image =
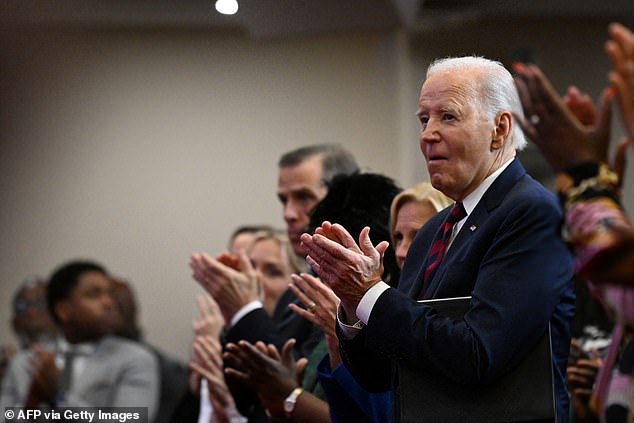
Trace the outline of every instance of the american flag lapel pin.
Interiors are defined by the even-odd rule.
[[[470,229],[471,232],[476,232],[474,231],[478,228],[474,225],[471,225],[469,229]]]

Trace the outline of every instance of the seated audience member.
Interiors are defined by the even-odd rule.
[[[405,190],[398,194],[394,199],[391,205],[390,212],[390,225],[392,245],[395,252],[396,258],[399,268],[402,268],[409,247],[419,229],[433,216],[453,203],[451,199],[447,197],[441,192],[437,190],[428,182],[423,182]]]
[[[57,329],[47,308],[46,299],[46,281],[38,277],[32,277],[25,280],[16,292],[13,301],[13,306],[12,327],[17,338],[21,349],[27,349],[34,344],[49,344],[53,342],[57,336]]]
[[[0,346],[0,387],[1,385],[8,367],[10,361],[16,352],[16,347],[12,344],[8,343]]]
[[[337,338],[334,331],[335,315],[338,300],[329,289],[315,278],[303,273],[301,277],[293,276],[292,289],[306,309],[290,304],[293,311],[317,325],[324,333],[326,339],[317,346],[307,361],[303,376],[298,381],[294,365],[287,356],[291,344],[286,344],[281,362],[275,359],[276,349],[271,344],[268,348],[274,356],[270,356],[260,343],[261,351],[247,343],[229,344],[226,348],[234,358],[239,356],[237,369],[227,371],[242,380],[247,375],[246,383],[255,388],[273,419],[287,419],[298,422],[361,421],[385,421],[389,415],[389,393],[379,394],[369,394],[359,387],[340,363]],[[327,195],[316,207],[311,217],[311,224],[328,219],[348,225],[352,231],[360,233],[365,226],[369,226],[374,239],[389,241],[389,207],[394,197],[400,190],[391,179],[375,174],[361,174],[334,177]],[[394,255],[390,253],[391,259],[386,256],[384,274],[385,280],[396,282],[398,278],[398,269]],[[320,398],[321,385],[323,386],[328,403]],[[294,409],[283,408],[284,404],[296,401]],[[317,364],[324,369],[317,375]],[[331,369],[338,368],[336,376],[332,374]]]
[[[113,306],[110,277],[103,267],[93,262],[73,261],[60,266],[50,277],[47,288],[47,302],[48,308],[61,333],[52,352],[36,344],[28,351],[20,351],[12,361],[3,384],[0,406],[17,406],[36,407],[41,405],[79,407],[147,407],[149,422],[155,419],[158,397],[158,370],[155,357],[143,348],[130,341],[108,335],[112,328]]]
[[[186,418],[174,415],[174,411],[185,397],[188,391],[188,371],[185,365],[175,359],[168,356],[155,347],[148,344],[143,341],[142,331],[139,326],[137,318],[138,308],[134,293],[129,283],[121,278],[111,276],[111,286],[114,303],[113,309],[115,314],[112,333],[117,336],[137,342],[144,347],[156,357],[159,367],[159,381],[160,385],[158,408],[155,423],[166,423],[172,421],[184,422]]]
[[[57,329],[48,311],[46,304],[46,281],[39,277],[29,277],[19,286],[14,295],[12,303],[12,313],[11,322],[12,328],[18,340],[20,349],[28,349],[35,343],[47,345],[53,343],[57,335]],[[0,351],[0,384],[9,362],[16,350],[12,344],[5,344]]]
[[[344,363],[360,384],[370,391],[390,389],[396,395],[401,387],[399,379],[392,377],[393,366],[402,361],[418,368],[420,377],[436,375],[444,381],[477,391],[480,387],[496,383],[529,354],[550,325],[556,413],[558,423],[567,421],[569,399],[565,384],[565,371],[570,345],[570,322],[574,312],[574,288],[572,280],[572,257],[557,233],[562,216],[555,197],[527,174],[516,155],[527,143],[512,114],[523,112],[511,74],[499,63],[478,57],[441,58],[430,65],[421,89],[417,114],[421,125],[419,141],[432,185],[457,203],[434,216],[421,228],[410,247],[397,289],[382,281],[381,273],[387,242],[373,244],[367,231],[363,231],[357,241],[343,226],[325,222],[312,235],[302,234],[302,245],[307,252],[307,261],[323,282],[330,286],[341,301],[337,317],[337,331]],[[431,307],[416,300],[470,296],[470,302],[462,320],[455,320],[436,313]],[[433,399],[421,398],[417,404],[393,402],[394,419],[401,419],[401,407],[421,409],[438,405]],[[457,410],[436,410],[451,415]]]
[[[520,124],[529,137],[538,145],[555,171],[559,172],[557,187],[566,215],[564,235],[576,251],[576,273],[593,284],[600,285],[604,300],[615,314],[615,325],[611,343],[594,385],[593,397],[580,417],[586,421],[625,422],[632,418],[634,407],[633,384],[634,364],[634,344],[630,339],[634,329],[634,265],[634,227],[621,206],[620,193],[626,147],[634,142],[634,33],[618,23],[609,26],[610,39],[606,44],[606,50],[612,62],[613,68],[609,75],[610,88],[604,91],[598,113],[589,97],[580,95],[576,87],[570,87],[564,99],[560,98],[547,79],[535,65],[516,65],[516,85],[519,91],[527,120],[520,120]],[[609,102],[615,94],[627,138],[618,146],[613,166],[609,164],[608,156],[610,137]]]

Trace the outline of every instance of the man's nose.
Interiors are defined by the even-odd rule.
[[[298,219],[298,211],[296,206],[292,200],[289,200],[284,206],[283,216],[286,222],[287,221],[293,221]]]
[[[434,118],[430,118],[426,124],[424,128],[421,129],[420,134],[420,140],[421,144],[424,143],[429,143],[438,141],[439,137],[438,128],[438,123]]]

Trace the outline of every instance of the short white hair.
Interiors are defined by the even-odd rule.
[[[477,56],[466,56],[462,57],[450,57],[435,60],[427,69],[426,78],[434,74],[456,69],[475,69],[482,70],[482,75],[477,85],[478,93],[485,113],[490,119],[494,119],[498,112],[507,111],[515,115],[523,117],[524,115],[520,99],[511,74],[500,62]],[[524,149],[527,144],[525,136],[519,125],[514,122],[510,136],[511,141],[518,152]]]

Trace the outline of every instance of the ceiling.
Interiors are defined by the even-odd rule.
[[[498,17],[601,18],[628,21],[634,19],[634,0],[532,0],[526,1],[504,0],[238,0],[240,7],[238,14],[231,16],[219,15],[214,9],[214,0],[1,0],[0,5],[0,22],[4,25],[72,25],[105,27],[164,28],[185,28],[241,31],[254,39],[290,38],[339,32],[362,31],[377,31],[401,27],[410,32],[422,32],[466,22]]]

